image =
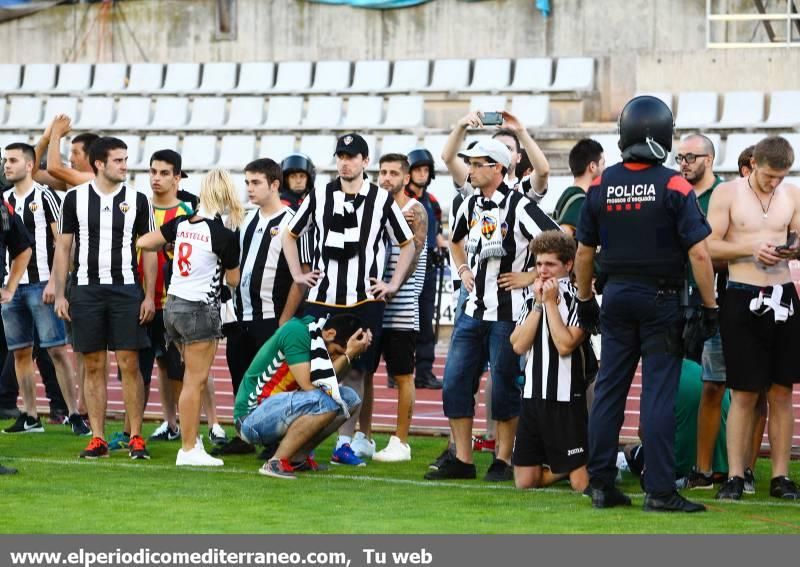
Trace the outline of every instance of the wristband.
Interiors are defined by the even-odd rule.
[[[348,365],[352,366],[352,361],[347,353],[345,351],[344,355],[346,358],[348,362]]]
[[[537,303],[535,302],[533,306],[533,310],[536,312],[543,312],[544,308],[542,303]]]
[[[462,264],[458,267],[457,272],[459,276],[460,276],[464,270],[469,269],[468,265],[466,264]]]

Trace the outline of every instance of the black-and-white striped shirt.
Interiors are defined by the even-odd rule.
[[[528,249],[529,243],[540,233],[547,230],[560,230],[559,226],[533,202],[519,192],[513,191],[501,184],[491,199],[499,205],[499,220],[494,230],[501,230],[502,246],[506,254],[501,257],[493,257],[479,262],[480,249],[468,254],[468,264],[474,276],[475,284],[464,306],[464,313],[476,319],[487,321],[517,321],[524,302],[527,290],[517,289],[509,291],[499,288],[497,281],[499,274],[526,271],[532,266],[532,259]],[[481,190],[476,190],[474,195],[464,201],[456,215],[456,222],[452,234],[452,242],[466,241],[472,227],[481,221],[477,205]]]
[[[21,196],[17,196],[13,187],[4,193],[5,200],[14,208],[15,212],[22,220],[33,242],[32,253],[28,266],[19,283],[23,284],[45,282],[49,280],[53,262],[55,246],[55,238],[51,227],[53,223],[57,223],[60,215],[61,205],[60,198],[49,188],[34,182],[26,194]]]
[[[241,279],[235,295],[237,319],[243,321],[279,318],[284,306],[293,281],[282,249],[281,240],[286,227],[294,214],[290,208],[284,207],[267,217],[262,216],[260,210],[250,211],[240,232],[241,266]]]
[[[104,284],[125,285],[139,283],[135,245],[135,238],[156,229],[150,200],[145,195],[124,184],[111,194],[106,195],[96,190],[91,182],[70,189],[65,197],[59,222],[60,234],[75,234],[75,250],[73,279],[76,285]]]
[[[418,262],[414,271],[403,284],[395,295],[386,305],[383,316],[383,328],[388,329],[419,331],[420,327],[419,310],[419,298],[421,294],[425,279],[427,260],[427,246],[423,246]],[[390,282],[395,272],[401,248],[393,242],[390,246],[390,253],[384,277],[384,281]],[[422,206],[416,199],[412,199],[401,209],[404,213],[409,210],[415,205]]]
[[[533,398],[553,401],[568,402],[578,399],[584,400],[586,388],[581,348],[577,348],[569,355],[561,357],[552,338],[545,308],[538,326],[535,338],[525,363],[525,383],[523,389],[523,398],[529,399]],[[567,327],[578,327],[576,291],[568,278],[562,278],[558,281],[560,297],[558,308],[561,318]],[[532,311],[534,298],[530,297],[525,303],[518,324],[522,324]]]
[[[288,228],[296,236],[301,236],[309,227],[314,227],[312,250],[312,268],[322,271],[322,276],[310,291],[308,302],[336,306],[352,306],[362,302],[376,300],[368,291],[371,286],[370,278],[380,279],[384,273],[387,252],[384,236],[388,235],[391,241],[403,246],[409,244],[413,235],[399,208],[390,194],[365,180],[359,193],[364,200],[356,210],[360,246],[357,254],[346,260],[340,261],[327,255],[324,245],[331,227],[330,222],[333,217],[334,193],[342,190],[340,180],[336,179],[323,188],[315,188],[303,202]]]

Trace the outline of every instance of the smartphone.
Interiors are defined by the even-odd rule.
[[[503,117],[501,112],[484,112],[482,118],[481,116],[481,121],[484,126],[500,126],[503,122]]]
[[[786,244],[777,246],[775,250],[778,252],[782,252],[791,248],[796,244],[798,236],[797,232],[793,231],[790,231],[787,237]]]

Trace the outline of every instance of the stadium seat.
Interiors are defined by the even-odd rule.
[[[775,91],[771,93],[770,102],[770,110],[764,126],[772,128],[785,128],[800,125],[800,91]]]
[[[182,167],[188,170],[209,169],[215,165],[216,161],[216,150],[217,138],[213,135],[189,135],[184,138],[181,151],[182,159]]]
[[[431,134],[426,136],[423,140],[421,147],[430,151],[433,156],[435,164],[435,169],[438,171],[446,171],[446,166],[441,156],[443,148],[445,146],[448,135],[444,134]]]
[[[274,87],[270,91],[274,93],[297,93],[307,91],[311,85],[312,63],[307,61],[297,61],[293,62],[281,62],[278,66],[277,76]]]
[[[634,97],[643,96],[651,96],[657,98],[663,102],[674,112],[673,105],[673,97],[672,93],[668,92],[639,92],[634,95]]]
[[[9,99],[10,103],[7,118],[3,128],[7,129],[12,128],[38,128],[42,121],[43,103],[42,99],[35,97],[23,97],[13,96]]]
[[[350,61],[320,61],[316,63],[313,83],[309,90],[310,92],[319,93],[337,93],[346,89],[350,84]]]
[[[156,98],[153,119],[149,127],[151,129],[170,130],[185,127],[188,117],[188,106],[189,102],[188,98],[177,96],[174,97],[168,96]]]
[[[420,90],[432,92],[437,91],[443,91],[448,92],[465,90],[469,82],[470,61],[466,59],[439,59],[434,62],[433,75],[429,86]]]
[[[74,97],[52,97],[47,99],[45,107],[44,114],[41,125],[45,126],[50,123],[55,116],[59,114],[64,114],[68,116],[73,120],[77,117],[77,111],[78,99]]]
[[[718,160],[714,168],[718,172],[738,172],[738,158],[741,152],[749,146],[755,144],[767,135],[763,133],[734,133],[727,136],[725,143],[724,159]]]
[[[156,151],[164,149],[169,149],[178,151],[178,135],[149,135],[144,138],[143,148],[141,158],[136,164],[130,165],[131,159],[129,154],[129,168],[136,170],[145,170],[149,169],[149,164],[150,156]]]
[[[418,146],[418,139],[416,135],[404,135],[386,135],[382,138],[380,151],[380,155],[384,155],[390,153],[408,154],[412,150]],[[372,160],[377,164],[378,159]]]
[[[431,182],[428,189],[433,196],[438,200],[442,210],[442,215],[444,219],[448,218],[451,205],[457,193],[457,191],[453,183],[453,178],[449,175],[437,175]]]
[[[709,125],[716,128],[743,128],[756,126],[760,126],[764,121],[765,94],[760,91],[734,91],[724,93],[722,115],[719,122]]]
[[[494,93],[503,91],[509,86],[511,69],[511,60],[504,58],[493,58],[489,59],[475,59],[472,80],[468,87],[464,90],[468,91],[489,92]]]
[[[260,96],[255,97],[243,96],[232,97],[228,120],[225,126],[226,129],[245,130],[253,129],[261,127],[264,122],[264,98]]]
[[[74,127],[79,130],[92,130],[96,129],[101,130],[109,128],[113,124],[114,97],[93,96],[82,99],[80,115],[77,121],[74,122]]]
[[[361,93],[375,93],[386,89],[389,83],[390,63],[386,60],[375,60],[371,61],[356,61],[352,85],[342,91],[344,92]]]
[[[157,63],[133,63],[130,68],[130,74],[128,83],[125,92],[130,93],[150,93],[157,92],[162,88],[164,65]]]
[[[295,152],[295,145],[296,141],[294,135],[263,135],[260,140],[260,148],[258,153],[258,157],[268,157],[278,162],[282,161],[288,155]]]
[[[547,214],[552,214],[558,201],[565,189],[573,184],[573,176],[550,176],[548,180],[548,189],[546,194],[539,204],[540,208]]]
[[[210,94],[222,94],[230,92],[234,90],[236,86],[236,63],[221,62],[219,63],[204,63],[202,73],[202,80],[200,85],[196,90],[197,93]]]
[[[424,100],[422,96],[413,95],[409,96],[389,96],[385,121],[381,127],[388,129],[410,128],[423,125],[424,115]]]
[[[379,126],[382,120],[383,102],[383,97],[379,96],[353,96],[348,99],[346,114],[341,124],[341,127],[356,130],[367,128],[373,128]]]
[[[252,135],[227,135],[222,137],[219,156],[217,162],[217,166],[233,170],[241,171],[250,162],[254,159],[256,147],[256,138]]]
[[[338,96],[316,96],[309,97],[306,115],[302,122],[302,126],[307,129],[316,129],[335,128],[341,120],[342,112],[342,98]]]
[[[55,92],[62,93],[80,93],[88,90],[91,83],[91,73],[92,71],[91,64],[85,63],[64,63],[59,66],[58,81],[54,89]]]
[[[370,154],[370,164],[377,164],[382,153],[383,152],[378,152],[378,143],[376,135],[367,134],[363,134],[362,137],[366,143]]]
[[[8,145],[12,143],[21,142],[28,143],[30,139],[28,135],[20,135],[16,133],[10,134],[0,134],[0,148],[4,148]]]
[[[304,135],[300,141],[300,152],[308,155],[318,169],[324,169],[328,168],[332,165],[334,152],[336,144],[336,137],[331,135]]]
[[[545,126],[549,121],[549,95],[517,95],[512,97],[511,108],[511,113],[516,117],[528,128]]]
[[[188,130],[213,130],[222,127],[225,121],[225,113],[227,101],[224,97],[196,97],[193,102],[191,114],[191,118],[186,128]]]
[[[267,111],[267,119],[265,124],[265,128],[274,129],[281,129],[295,127],[299,125],[301,119],[303,107],[303,98],[299,96],[274,96],[269,99]]]
[[[128,186],[132,185],[135,190],[144,194],[150,199],[152,199],[152,189],[150,185],[150,178],[149,173],[143,172],[138,174],[133,178],[132,183],[129,179]]]
[[[94,77],[91,85],[87,90],[91,93],[99,93],[106,94],[116,92],[124,91],[126,87],[127,75],[127,65],[123,63],[99,63],[94,66]]]
[[[166,76],[163,86],[160,90],[160,93],[190,93],[195,91],[199,85],[200,71],[200,63],[168,63],[166,70]]]
[[[591,91],[594,87],[594,58],[577,57],[573,58],[566,57],[557,59],[555,78],[552,85],[545,90],[553,91]]]
[[[416,92],[422,90],[429,85],[430,69],[430,61],[426,59],[421,60],[405,60],[395,61],[393,67],[393,73],[391,85],[386,91],[393,92]]]
[[[685,92],[679,94],[677,113],[675,119],[675,127],[681,129],[689,129],[702,127],[717,122],[718,116],[718,97],[716,92]]]
[[[231,177],[233,184],[236,189],[240,199],[241,203],[247,208],[254,208],[254,206],[249,203],[249,198],[247,192],[247,188],[245,182],[245,175],[242,173],[232,173]],[[202,181],[202,176],[198,176],[201,177],[201,183]]]
[[[199,197],[202,180],[205,174],[196,172],[190,172],[187,177],[180,180],[180,189],[187,191],[198,197]]]
[[[331,180],[332,180],[332,176],[326,173],[317,173],[315,183],[315,187],[326,187]]]
[[[245,62],[240,65],[239,72],[239,80],[233,92],[237,94],[263,94],[269,92],[273,85],[275,70],[275,65],[271,62]]]
[[[114,136],[123,141],[127,145],[129,169],[134,167],[132,166],[138,165],[142,161],[140,153],[141,151],[141,140],[138,135],[126,134],[115,134]],[[146,155],[145,169],[149,169],[149,159],[151,154]]]
[[[56,77],[56,64],[43,63],[41,64],[26,64],[24,68],[23,80],[18,92],[40,93],[45,91],[49,91],[54,88]]]
[[[150,106],[151,108],[151,99],[145,95],[141,97],[120,97],[116,118],[113,124],[113,129],[117,129],[124,130],[128,129],[133,130],[149,126],[151,118]]]
[[[19,89],[22,72],[22,65],[9,63],[0,64],[0,75],[5,79],[0,82],[0,92],[4,93],[17,91]]]
[[[618,145],[620,135],[616,134],[605,134],[593,135],[590,137],[600,143],[603,148],[606,167],[613,165],[622,161],[621,151]]]
[[[529,92],[544,91],[550,87],[552,80],[552,58],[522,58],[516,60],[515,66],[514,79],[510,86],[503,90],[512,91],[524,91]]]
[[[507,98],[505,95],[496,95],[482,96],[471,96],[469,107],[470,111],[493,112],[498,112],[506,110]]]

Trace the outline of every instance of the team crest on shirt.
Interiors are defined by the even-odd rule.
[[[270,236],[273,237],[277,236],[279,232],[279,227],[275,226],[270,229]]]
[[[346,145],[350,145],[353,141],[353,137],[348,135],[343,140],[344,144]]]
[[[489,241],[497,228],[497,220],[493,216],[488,214],[484,214],[481,220],[481,232],[484,237]]]
[[[501,225],[501,232],[502,238],[505,238],[508,231],[508,224],[505,222],[504,221]]]
[[[469,228],[471,229],[478,221],[478,215],[477,211],[473,211],[469,222]]]
[[[31,212],[34,213],[38,210],[39,206],[35,201],[32,201],[29,205],[28,207]]]
[[[130,207],[127,203],[127,202],[123,202],[119,204],[119,208],[122,213],[125,214],[130,210]]]

